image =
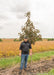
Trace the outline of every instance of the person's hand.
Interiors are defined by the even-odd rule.
[[[21,53],[19,53],[19,56],[21,56]]]
[[[33,53],[30,53],[30,57],[32,54]]]

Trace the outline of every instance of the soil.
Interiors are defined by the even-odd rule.
[[[25,71],[24,69],[22,75],[36,75],[38,73],[42,73],[46,72],[46,73],[50,71],[50,70],[54,68],[54,56],[50,57],[52,58],[44,59],[42,59],[38,61],[32,62],[31,64],[31,62],[27,64],[27,70]],[[18,63],[17,65],[8,69],[3,70],[5,69],[0,69],[0,75],[19,75],[20,68],[19,70],[20,66]]]

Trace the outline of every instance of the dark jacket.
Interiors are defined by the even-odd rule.
[[[31,47],[31,43],[28,42],[30,41],[25,42],[24,40],[21,44],[19,49],[22,50],[22,54],[29,54],[29,49],[33,48]]]

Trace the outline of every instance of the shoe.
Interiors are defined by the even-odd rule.
[[[21,75],[22,74],[22,70],[20,70],[19,73],[19,75]]]
[[[27,68],[24,68],[25,71],[27,71]]]

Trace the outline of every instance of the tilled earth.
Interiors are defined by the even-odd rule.
[[[36,75],[37,73],[41,73],[48,72],[52,69],[54,68],[54,57],[50,58],[52,59],[47,59],[43,60],[43,59],[39,61],[35,62],[33,62],[27,65],[27,70],[25,71],[24,69],[22,75]],[[0,75],[19,75],[19,66],[16,65],[16,66],[9,69],[3,70],[4,69],[0,69]]]

